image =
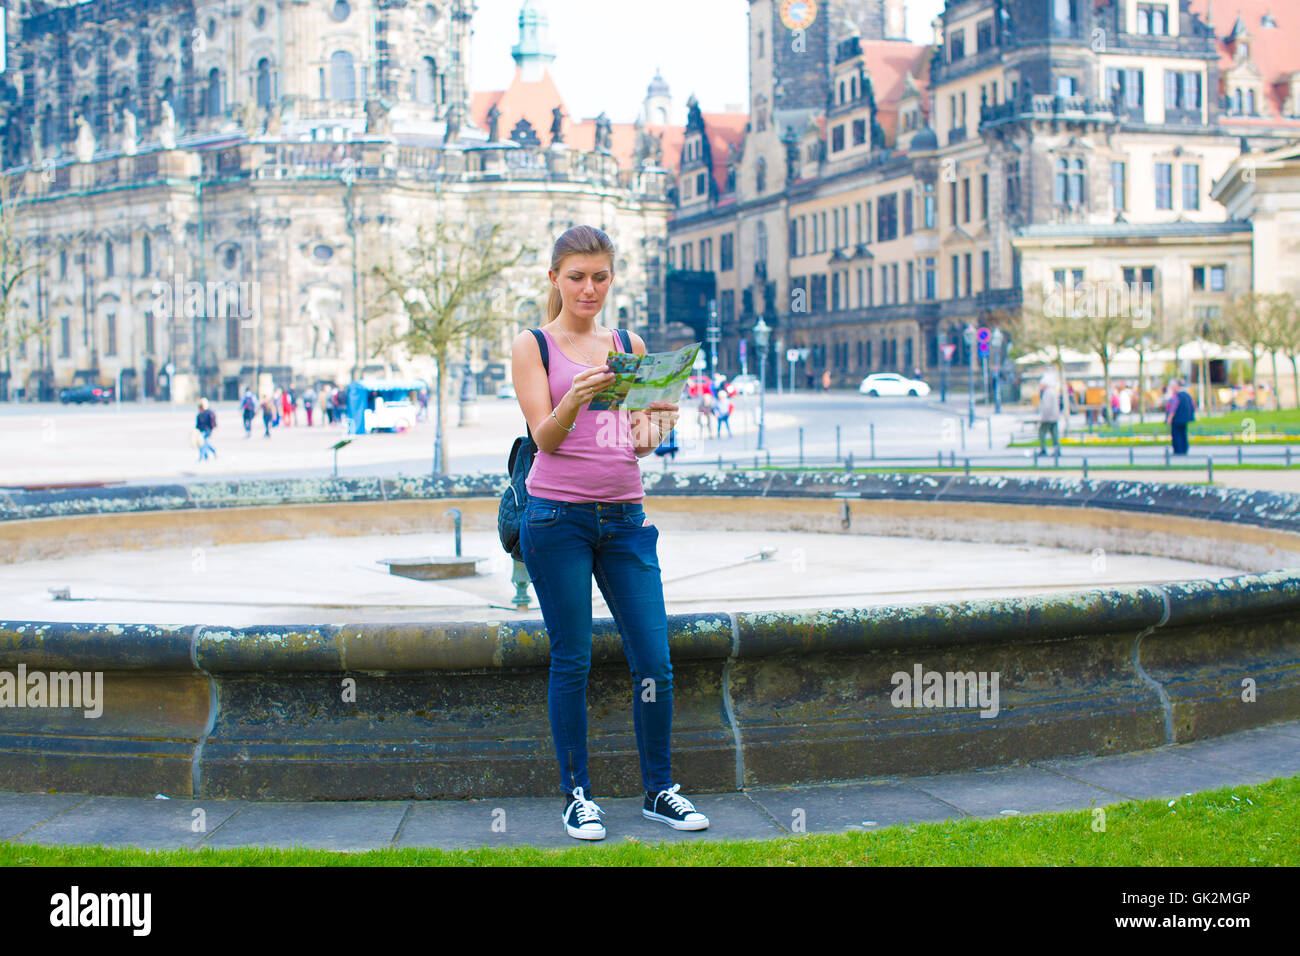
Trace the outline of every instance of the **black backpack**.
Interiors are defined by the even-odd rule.
[[[516,560],[523,561],[520,545],[520,526],[528,498],[525,482],[537,450],[526,422],[526,435],[516,438],[508,457],[507,472],[510,477],[509,484],[501,496],[498,515],[498,532],[503,549]],[[544,335],[537,328],[531,331],[537,342],[543,366],[549,378],[549,349]],[[633,352],[628,332],[619,328],[617,332],[625,352]]]

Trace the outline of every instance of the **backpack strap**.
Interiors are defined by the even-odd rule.
[[[628,353],[632,353],[633,349],[631,343],[629,334],[626,330],[618,329],[617,333],[623,345],[623,350]]]
[[[538,329],[532,329],[530,330],[536,341],[544,369],[549,379],[549,348],[544,334]],[[530,441],[532,441],[531,429],[526,420],[526,433]],[[513,454],[510,459],[513,461]]]

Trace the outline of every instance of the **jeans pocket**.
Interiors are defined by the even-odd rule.
[[[651,527],[644,510],[624,511],[624,518],[630,527],[636,528],[647,527]]]
[[[559,507],[551,504],[540,504],[527,507],[524,518],[525,523],[532,527],[541,527],[553,524],[559,519]]]

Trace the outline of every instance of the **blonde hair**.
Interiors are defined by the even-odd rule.
[[[551,270],[558,273],[565,259],[572,255],[609,255],[612,273],[616,252],[613,242],[605,232],[595,227],[582,225],[571,228],[561,235],[554,246],[551,264]],[[558,287],[552,286],[547,303],[547,322],[554,321],[563,309],[562,295]]]

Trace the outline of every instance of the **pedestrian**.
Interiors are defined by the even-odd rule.
[[[275,428],[281,426],[281,409],[283,406],[283,390],[278,387],[275,390],[273,399],[274,423]]]
[[[1132,391],[1125,383],[1121,383],[1118,398],[1119,405],[1118,409],[1117,422],[1119,417],[1131,415],[1133,408],[1133,395]]]
[[[714,413],[717,423],[717,436],[720,440],[723,425],[727,425],[728,437],[733,437],[729,422],[730,415],[734,409],[734,404],[725,386],[718,389],[714,402]]]
[[[265,433],[264,437],[269,439],[271,436],[271,429],[274,413],[274,403],[272,398],[264,393],[261,399],[261,409]]]
[[[1047,455],[1046,440],[1049,434],[1052,438],[1055,451],[1059,457],[1060,451],[1059,424],[1061,409],[1061,395],[1054,378],[1050,376],[1045,376],[1040,380],[1039,397],[1039,420],[1038,433],[1040,444],[1039,455]]]
[[[417,416],[417,421],[427,421],[428,417],[429,392],[427,388],[421,387],[418,394],[418,402],[419,408]]]
[[[1176,455],[1186,455],[1189,451],[1189,443],[1187,434],[1188,424],[1195,419],[1195,402],[1192,396],[1185,388],[1185,382],[1181,379],[1177,379],[1172,382],[1173,394],[1167,405],[1167,422],[1170,426],[1172,453]]]
[[[335,387],[332,394],[332,402],[335,412],[335,425],[341,425],[344,417],[345,398],[343,390]]]
[[[618,335],[595,324],[613,284],[616,252],[607,234],[591,226],[575,226],[555,243],[548,275],[552,286],[542,333],[549,343],[549,373],[543,366],[534,336],[526,331],[513,342],[516,397],[538,449],[526,483],[529,494],[520,526],[520,549],[540,605],[550,644],[548,710],[565,805],[562,818],[567,834],[578,839],[603,839],[606,833],[588,774],[586,690],[592,655],[592,573],[618,625],[631,674],[630,692],[644,798],[642,815],[678,830],[702,830],[710,823],[672,783],[670,742],[673,707],[673,679],[661,569],[657,553],[659,530],[646,517],[639,458],[650,455],[677,423],[678,405],[659,401],[644,411],[616,413],[614,441],[607,434],[606,413],[591,411],[589,402],[615,379],[602,356],[624,349]],[[629,340],[635,354],[646,354],[643,340],[633,333]]]
[[[712,419],[714,407],[713,397],[709,384],[702,384],[697,406],[697,427],[699,431],[700,437],[712,437]]]
[[[216,427],[216,415],[210,408],[206,398],[200,398],[198,405],[199,410],[196,419],[195,428],[199,433],[202,440],[199,446],[199,462],[204,461],[210,455],[215,458],[217,454],[215,449],[210,442],[211,436]]]
[[[293,424],[292,417],[293,402],[290,388],[286,385],[281,394],[281,421],[287,428]]]
[[[252,428],[252,424],[256,411],[256,401],[251,390],[246,387],[241,403],[241,408],[244,427],[246,438],[251,438]]]
[[[308,427],[312,427],[313,423],[313,410],[316,400],[316,394],[313,388],[309,387],[303,397],[303,403],[306,416],[306,423]]]
[[[831,383],[831,374],[828,368],[822,373],[821,384],[822,390],[825,392],[829,391]]]
[[[1117,387],[1112,390],[1109,400],[1109,424],[1113,426],[1117,424],[1120,411],[1120,389]]]

